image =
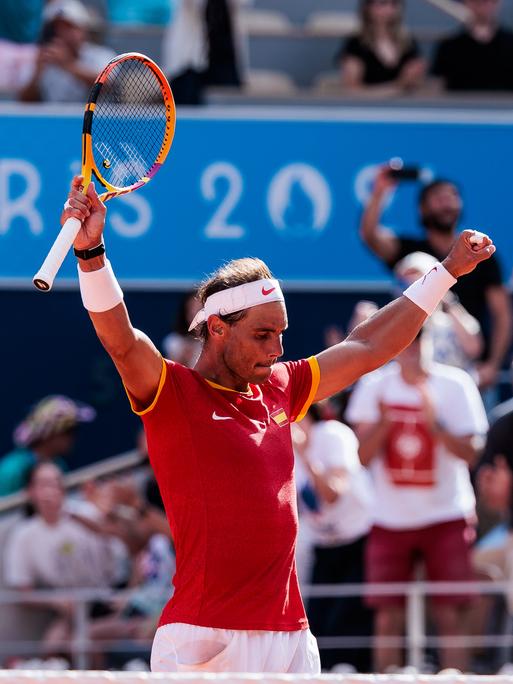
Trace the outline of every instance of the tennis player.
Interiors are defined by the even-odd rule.
[[[131,325],[122,292],[107,258],[102,240],[106,211],[91,183],[85,196],[80,191],[82,176],[74,178],[61,220],[74,216],[84,223],[74,244],[82,297],[98,336],[120,373],[134,411],[143,418],[150,458],[161,491],[176,548],[175,593],[164,610],[154,640],[151,662],[153,671],[209,671],[299,673],[317,674],[320,670],[318,647],[308,625],[299,591],[294,558],[297,524],[290,424],[301,419],[312,402],[330,396],[394,357],[414,339],[423,323],[458,277],[472,270],[496,250],[488,236],[465,230],[445,260],[408,288],[403,295],[356,328],[345,341],[308,359],[282,364],[282,335],[288,324],[283,292],[263,262],[257,259],[242,259],[224,264],[197,292],[202,306],[190,326],[203,340],[202,352],[193,370],[163,358],[149,338]]]

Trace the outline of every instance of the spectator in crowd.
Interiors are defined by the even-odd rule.
[[[313,542],[314,561],[310,580],[312,584],[362,583],[364,579],[364,548],[371,525],[371,508],[372,496],[371,483],[358,458],[358,442],[352,429],[336,420],[323,418],[323,406],[315,404],[309,410],[302,422],[294,425],[293,437],[295,452],[299,460],[297,466],[298,491],[305,494],[301,524],[307,528],[307,538]],[[359,597],[310,598],[307,609],[310,626],[315,636],[370,636],[372,632],[372,614]],[[342,662],[350,663],[360,671],[370,671],[371,663],[366,649],[321,649],[321,662],[324,670]]]
[[[203,103],[204,87],[212,85],[238,87],[242,84],[242,63],[244,54],[242,33],[239,21],[239,8],[249,0],[182,0],[170,25],[163,44],[164,68],[170,79],[176,104],[198,105]]]
[[[187,293],[182,299],[173,331],[166,335],[162,343],[162,347],[163,353],[166,358],[172,359],[188,367],[193,367],[199,356],[201,349],[201,344],[188,330],[190,324],[197,312],[202,307],[194,293]]]
[[[36,43],[40,34],[42,23],[42,16],[45,0],[3,0],[0,4],[0,98],[17,99],[19,93],[28,83],[33,72],[37,57],[38,49]]]
[[[32,78],[20,92],[20,99],[24,101],[67,102],[85,102],[91,86],[99,73],[114,56],[113,52],[107,48],[88,41],[88,34],[91,28],[91,19],[88,10],[77,0],[52,0],[45,8],[43,15],[44,22],[43,33]]]
[[[487,438],[486,445],[476,478],[478,497],[487,510],[499,513],[507,523],[508,531],[503,544],[479,547],[474,551],[474,565],[479,571],[494,578],[513,580],[513,424],[513,399],[510,399],[494,409],[491,416],[492,423]],[[513,589],[508,596],[509,611],[513,613]]]
[[[92,531],[80,520],[66,513],[64,507],[65,502],[62,475],[56,465],[50,462],[40,462],[35,465],[30,473],[28,495],[35,514],[29,518],[18,523],[14,528],[4,550],[4,570],[6,585],[12,588],[26,590],[43,589],[106,588],[110,586],[115,574],[115,560],[110,537]],[[63,653],[62,643],[69,640],[73,618],[72,605],[69,601],[44,600],[30,603],[37,610],[45,609],[51,611],[53,617],[42,639],[43,648],[48,653]],[[106,613],[107,608],[102,604],[92,607],[92,616]]]
[[[443,363],[461,368],[473,374],[474,368],[474,363],[479,357],[483,349],[483,340],[479,323],[461,304],[454,292],[449,292],[444,298],[438,308],[425,323],[423,343],[430,346],[430,356],[436,363]],[[431,255],[421,252],[413,252],[402,259],[396,264],[394,271],[402,290],[431,269],[436,266],[437,260]]]
[[[360,9],[361,28],[359,32],[348,39],[339,54],[341,60],[343,85],[350,90],[371,92],[378,96],[397,95],[415,90],[422,84],[425,72],[425,62],[420,53],[416,42],[403,25],[402,21],[403,9],[403,0],[361,0]]]
[[[377,302],[366,300],[359,300],[356,304],[347,325],[347,334],[351,333],[356,327],[368,319],[380,309],[376,303]]]
[[[364,210],[360,225],[360,236],[367,246],[391,269],[409,253],[421,251],[440,259],[447,255],[457,237],[457,227],[462,211],[462,200],[457,186],[451,181],[438,179],[422,187],[419,198],[419,206],[421,222],[425,230],[425,238],[417,238],[398,235],[380,225],[381,216],[387,197],[396,184],[389,172],[389,166],[385,165],[378,172],[370,199]],[[485,337],[485,351],[481,361],[477,366],[480,388],[491,387],[495,382],[511,340],[511,306],[507,291],[502,282],[500,267],[497,259],[494,255],[482,268],[460,279],[453,290],[466,310],[478,320]]]
[[[325,348],[331,347],[344,341],[345,337],[351,334],[353,330],[366,321],[373,315],[380,310],[376,302],[368,300],[358,300],[355,305],[347,323],[345,333],[343,328],[335,324],[328,326],[324,331],[324,340]],[[332,397],[329,405],[333,408],[333,414],[332,418],[339,420],[345,423],[345,413],[350,395],[355,385],[351,385],[333,397]],[[327,419],[327,414],[323,417]],[[304,540],[300,539],[301,543]]]
[[[35,44],[21,44],[5,40],[0,38],[0,98],[10,99],[18,99],[20,91],[25,87],[32,77],[37,57],[38,49]]]
[[[499,25],[500,0],[463,0],[469,12],[468,24],[460,31],[441,41],[436,49],[432,72],[444,88],[450,91],[513,91],[513,33]]]
[[[171,583],[174,573],[175,565],[172,543],[162,503],[154,477],[150,474],[142,495],[133,476],[121,477],[100,484],[92,483],[88,486],[87,500],[102,514],[102,518],[94,517],[97,532],[105,531],[124,541],[131,554],[131,572],[126,587],[134,590],[133,594],[116,605],[110,614],[98,617],[90,626],[89,636],[93,641],[131,640],[135,642],[152,638],[161,612],[172,593]],[[94,659],[94,669],[105,669],[106,663],[103,653],[96,653]]]
[[[134,560],[132,575],[128,587],[133,589],[133,593],[119,605],[113,614],[97,618],[90,626],[89,637],[96,642],[119,640],[136,642],[140,640],[148,640],[152,638],[162,610],[172,594],[172,580],[175,569],[175,561],[171,543],[167,535],[156,532],[151,535],[144,549],[137,554]],[[104,655],[99,653],[95,657],[95,669],[105,669],[106,665]]]
[[[158,531],[169,535],[169,531],[165,527],[165,518],[160,510],[152,504],[139,492],[135,482],[135,478],[119,476],[101,481],[87,481],[81,488],[81,498],[71,500],[67,503],[66,510],[76,516],[94,532],[108,534],[121,540],[126,548],[134,555],[140,552],[144,548],[152,534]],[[127,577],[120,577],[120,583],[124,583]]]
[[[371,582],[409,582],[412,578],[415,560],[423,560],[428,581],[468,581],[473,578],[470,553],[473,530],[471,522],[475,513],[475,500],[469,472],[477,456],[487,429],[487,419],[476,385],[465,371],[427,361],[421,353],[421,334],[411,345],[397,357],[397,361],[361,380],[351,398],[346,417],[354,425],[360,441],[360,459],[371,471],[375,493],[374,522],[366,552],[366,579]],[[379,638],[387,636],[400,636],[404,627],[404,597],[372,595],[368,601],[375,610],[375,668],[381,671],[401,664],[400,648],[383,645]],[[433,615],[439,635],[463,635],[465,610],[469,603],[469,596],[436,596],[433,601]],[[455,667],[464,671],[467,667],[465,649],[441,649],[441,667]]]
[[[324,340],[325,348],[336,345],[344,340],[345,336],[351,333],[353,329],[366,320],[380,309],[375,302],[367,300],[361,300],[356,303],[346,327],[347,331],[345,335],[343,328],[335,324],[329,325],[324,331]]]
[[[505,593],[506,609],[509,615],[513,614],[513,487],[513,444],[512,440],[513,416],[513,400],[511,399],[496,407],[490,414],[491,427],[488,434],[484,453],[477,470],[475,481],[478,505],[480,528],[484,533],[474,547],[472,556],[473,564],[478,579],[485,581],[507,582],[508,587]],[[474,608],[471,625],[474,634],[482,634],[490,631],[497,623],[497,618],[503,616],[504,604],[501,596],[493,594],[481,594]],[[487,658],[487,652],[479,651],[475,655],[476,659]],[[496,658],[491,665],[496,665]]]
[[[63,470],[67,469],[66,463],[61,459],[73,448],[79,423],[92,421],[96,414],[92,407],[78,403],[65,396],[56,395],[46,397],[34,406],[26,417],[15,429],[13,437],[16,448],[4,456],[0,461],[0,497],[15,493],[26,486],[30,470],[36,463],[53,461]]]

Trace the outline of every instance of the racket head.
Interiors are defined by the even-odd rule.
[[[84,116],[82,150],[82,170],[85,192],[93,174],[106,189],[99,197],[104,201],[133,191],[148,183],[165,161],[173,140],[176,122],[176,109],[170,86],[164,74],[155,62],[143,54],[133,52],[119,55],[111,60],[97,78],[91,89]]]

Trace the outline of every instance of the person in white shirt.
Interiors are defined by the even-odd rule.
[[[313,545],[313,566],[310,579],[312,584],[361,583],[364,579],[364,549],[371,526],[372,483],[358,456],[358,441],[353,431],[338,420],[324,418],[327,408],[320,404],[313,404],[301,423],[294,426],[294,445],[298,461],[296,469],[300,494],[305,494],[300,521],[304,535]],[[307,608],[309,623],[315,636],[372,636],[372,613],[359,597],[310,598]],[[370,671],[370,652],[366,649],[322,649],[321,662],[324,669],[330,669],[339,662],[350,663],[360,671]]]
[[[18,94],[22,101],[85,103],[90,89],[99,73],[116,54],[109,48],[89,41],[89,32],[92,27],[92,22],[88,9],[78,0],[52,0],[45,8],[43,14],[43,34],[35,62],[32,76]]]
[[[424,360],[420,336],[397,357],[397,362],[365,377],[357,386],[350,400],[346,417],[355,428],[360,440],[360,460],[369,466],[375,489],[374,526],[370,534],[366,555],[366,575],[369,582],[407,582],[411,580],[416,559],[424,561],[427,581],[464,581],[473,579],[470,556],[475,510],[475,499],[469,472],[482,446],[488,424],[480,395],[471,377],[463,370]],[[368,601],[375,609],[375,667],[380,671],[402,664],[400,649],[381,645],[379,637],[401,635],[404,624],[404,598],[400,596],[373,596]],[[471,597],[461,595],[437,596],[433,599],[433,615],[439,635],[464,635],[464,614]],[[465,649],[440,649],[441,666],[466,670]]]
[[[11,588],[28,590],[39,589],[105,588],[111,586],[116,574],[116,559],[110,536],[96,533],[64,510],[64,492],[61,472],[54,463],[42,462],[35,465],[31,473],[28,488],[29,500],[36,513],[15,526],[7,542],[4,552],[4,577],[6,585]],[[62,642],[69,641],[73,616],[71,603],[54,600],[36,602],[34,608],[50,610],[54,616],[42,639],[43,648],[47,653],[62,652]],[[96,606],[97,613],[101,606]]]
[[[436,310],[426,322],[424,328],[423,345],[429,344],[431,348],[430,353],[434,361],[462,368],[470,373],[478,383],[478,374],[476,368],[476,363],[484,348],[484,342],[479,321],[465,309],[453,292],[448,292]],[[394,273],[398,279],[400,284],[408,286],[418,278],[435,266],[437,262],[435,258],[429,254],[422,252],[413,252],[402,258],[394,267]]]

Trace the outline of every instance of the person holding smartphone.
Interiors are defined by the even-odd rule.
[[[420,172],[414,175],[412,167],[395,168],[390,164],[385,164],[378,171],[370,198],[362,214],[359,230],[363,242],[392,270],[401,259],[414,252],[424,252],[440,259],[448,254],[458,235],[458,228],[463,206],[461,194],[456,184],[448,179],[436,179],[420,188],[418,204],[421,223],[425,231],[425,237],[421,238],[395,233],[380,223],[387,197],[400,181],[420,179]],[[466,310],[479,321],[485,336],[485,350],[478,366],[479,384],[483,389],[494,385],[511,339],[511,306],[506,289],[503,284],[500,265],[495,256],[487,261],[485,267],[462,278],[454,288],[455,293]]]

